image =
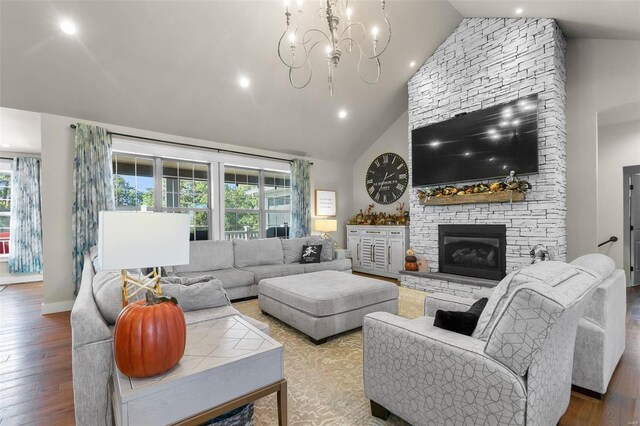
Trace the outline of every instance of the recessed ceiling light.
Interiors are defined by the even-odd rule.
[[[433,141],[429,144],[433,147],[436,147],[440,145],[440,141]]]
[[[250,85],[250,81],[248,77],[243,76],[238,79],[238,84],[243,88],[248,88]]]
[[[524,11],[524,9],[522,8],[516,8],[515,10],[515,14],[517,15],[521,15]]]
[[[465,152],[464,154],[465,156],[469,156],[470,154],[470,152]]]
[[[61,22],[60,27],[61,29],[65,34],[72,35],[76,34],[77,30],[77,29],[74,23],[70,21],[66,20],[66,21]]]
[[[347,111],[343,109],[338,112],[338,117],[341,119],[343,119],[347,117]]]
[[[416,61],[411,61],[409,64],[410,67],[414,67],[416,65]]]

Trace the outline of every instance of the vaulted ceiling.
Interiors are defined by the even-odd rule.
[[[391,47],[382,57],[382,77],[378,85],[366,85],[357,77],[353,55],[344,54],[334,78],[335,92],[332,98],[328,93],[326,63],[319,57],[309,87],[298,91],[288,84],[287,71],[276,56],[276,44],[285,27],[282,1],[108,1],[45,2],[41,1],[0,2],[0,106],[69,116],[172,134],[351,163],[390,126],[407,107],[406,83],[415,70],[409,62],[423,63],[465,16],[512,16],[516,1],[403,1],[387,0],[387,8],[393,31]],[[558,16],[567,35],[640,39],[639,1],[568,1],[523,2],[527,8],[523,16]],[[380,21],[377,1],[359,1],[355,17],[367,23]],[[61,33],[59,26],[62,19],[72,19],[79,27],[76,36]],[[250,78],[252,84],[245,90],[236,83],[241,74]],[[343,121],[337,117],[340,108],[349,114]],[[307,0],[305,4],[321,5],[318,0]]]

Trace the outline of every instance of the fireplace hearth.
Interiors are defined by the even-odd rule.
[[[439,225],[439,272],[472,277],[499,280],[506,276],[506,225],[486,225],[470,224],[468,225]]]

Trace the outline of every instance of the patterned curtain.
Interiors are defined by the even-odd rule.
[[[77,292],[81,280],[84,256],[89,251],[91,247],[97,244],[99,211],[114,210],[114,192],[112,174],[112,140],[106,129],[86,124],[78,123],[76,128],[74,170],[74,200],[72,210],[72,232],[73,244],[74,280]]]
[[[291,168],[291,217],[290,238],[300,238],[309,235],[310,227],[310,162],[305,160],[296,159],[292,161]]]
[[[9,273],[42,273],[43,269],[41,213],[40,184],[40,159],[25,157],[16,157],[13,161],[11,191]]]

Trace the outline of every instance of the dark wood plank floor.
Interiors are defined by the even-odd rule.
[[[68,312],[43,316],[40,313],[42,298],[42,283],[10,285],[0,292],[0,425],[74,425],[71,365],[71,335]],[[572,394],[570,406],[559,425],[585,426],[590,425],[640,425],[640,288],[628,289],[627,326],[627,344],[625,353],[613,376],[607,395],[601,400],[575,393]]]
[[[71,372],[71,336],[69,312],[44,316],[40,314],[42,299],[42,283],[10,285],[0,292],[0,425],[74,425],[72,377]]]

